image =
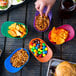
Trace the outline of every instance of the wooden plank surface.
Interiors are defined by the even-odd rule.
[[[4,42],[5,38],[2,34],[0,30],[0,48],[3,50],[4,46]],[[7,22],[7,14],[3,15],[1,15],[0,18],[0,28],[1,30],[2,22],[3,24],[6,20]]]
[[[7,38],[5,38],[1,33],[0,31],[0,48],[4,50],[3,55],[1,59],[2,62],[0,64],[3,66],[0,66],[1,67],[0,72],[0,76],[46,76],[47,69],[48,65],[48,61],[47,63],[41,63],[36,60],[34,56],[30,53],[30,59],[27,65],[20,71],[14,74],[8,72],[4,67],[3,61],[16,49],[22,47],[23,47],[29,50],[29,48],[28,48],[30,40],[37,37],[42,38],[52,49],[54,54],[53,57],[56,58],[64,59],[69,61],[73,61],[76,62],[76,53],[75,49],[76,45],[75,42],[76,44],[76,35],[74,39],[62,45],[58,46],[51,44],[48,39],[48,34],[54,25],[55,26],[57,27],[64,24],[71,24],[74,28],[76,32],[76,14],[70,19],[67,20],[67,19],[64,20],[59,18],[58,13],[59,15],[58,9],[59,11],[60,0],[57,0],[55,5],[54,6],[52,10],[53,17],[52,19],[50,28],[45,32],[43,33],[38,32],[34,29],[33,24],[35,13],[34,2],[32,2],[21,7],[17,9],[12,11],[8,14],[0,15],[0,27],[1,29],[1,24],[6,21],[9,20],[9,21],[13,21],[25,23],[28,28],[29,31],[27,36],[25,37],[27,38],[21,39],[17,39],[19,40]]]
[[[61,25],[62,24],[62,20],[60,19],[58,13],[59,15],[59,12],[60,0],[57,0],[55,4],[52,9],[52,16],[53,14],[51,24],[49,29],[45,32],[44,33],[44,39],[45,41],[49,46],[52,50],[53,52],[53,57],[56,58],[61,58],[62,56],[61,57],[62,53],[61,46],[57,45],[59,46],[55,45],[53,45],[48,39],[48,34],[54,26],[57,27]],[[47,63],[43,63],[42,66],[42,76],[46,76],[48,65],[48,61]]]
[[[42,33],[37,32],[34,28],[33,25],[34,18],[35,14],[34,2],[32,2],[28,4],[27,7],[27,17],[26,24],[28,27],[29,32],[28,33],[27,37],[25,39],[25,44],[24,42],[25,46],[23,46],[29,50],[28,48],[30,40],[37,37],[41,38],[42,37]],[[23,68],[22,72],[22,76],[26,76],[24,75],[29,76],[40,76],[40,64],[30,52],[30,59],[28,64]]]
[[[20,40],[16,39],[6,38],[6,42],[5,51],[5,58],[7,58],[14,50],[18,48],[23,47],[23,39],[18,39]],[[25,17],[26,9],[26,5],[24,6],[19,8],[15,10],[14,10],[8,14],[8,17],[7,17],[9,21],[12,21],[25,23]],[[20,76],[21,75],[21,71],[18,72],[14,74],[10,73],[3,67],[2,76]]]
[[[74,39],[73,39],[70,41],[64,44],[62,48],[62,58],[66,60],[76,62],[76,37],[75,35]],[[63,24],[70,24],[75,30],[76,32],[76,14],[75,14],[69,19],[65,19],[63,20]]]
[[[1,67],[0,72],[0,76],[2,76],[4,68],[3,70],[4,63],[3,65],[4,59],[4,55],[5,57],[4,53],[5,49],[4,50],[5,46],[4,48],[5,43],[4,40],[5,42],[5,37],[1,34],[1,30],[0,33],[0,47],[3,51],[2,57],[0,59],[1,60],[0,65],[0,69]],[[6,20],[7,22],[7,14],[3,15],[1,15],[0,18],[0,30],[1,28],[2,22],[3,24]]]

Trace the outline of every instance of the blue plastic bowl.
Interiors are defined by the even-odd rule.
[[[17,49],[8,57],[7,58],[4,63],[4,65],[7,70],[8,71],[12,73],[16,73],[17,72],[24,67],[24,65],[26,65],[29,60],[30,56],[29,51],[27,49],[23,48],[19,48]],[[21,49],[25,49],[23,50],[27,51],[27,53],[29,57],[26,63],[25,64],[18,68],[13,67],[11,63],[10,64],[10,60],[13,55],[14,54]]]

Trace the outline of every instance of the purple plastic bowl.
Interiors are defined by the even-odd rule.
[[[48,29],[50,25],[49,23],[49,25],[46,29],[46,30],[43,31],[39,31],[35,26],[35,18],[34,19],[34,24],[33,25],[36,31],[37,30],[39,32],[46,32],[44,31],[48,30]],[[52,13],[50,9],[50,13],[49,11],[48,16],[51,23],[52,16]],[[36,17],[37,16],[40,14],[38,11],[36,11],[35,16]],[[45,7],[43,11],[43,13],[45,13],[47,9],[47,7]]]

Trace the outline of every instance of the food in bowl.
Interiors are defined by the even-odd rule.
[[[76,65],[74,64],[72,64],[66,61],[61,62],[56,68],[55,71],[55,76],[76,76]]]
[[[8,0],[0,0],[0,9],[4,9],[8,7]]]
[[[50,21],[48,16],[47,15],[46,17],[44,13],[42,17],[39,13],[39,15],[35,17],[35,28],[40,31],[44,31],[49,27]]]
[[[13,67],[19,68],[20,67],[26,63],[29,57],[27,53],[24,49],[22,49],[18,51],[12,56],[10,61]]]
[[[12,24],[8,27],[9,31],[8,29],[8,34],[9,34],[13,37],[17,37],[21,38],[25,36],[24,35],[28,34],[26,33],[26,29],[25,25],[14,23]]]
[[[11,5],[11,0],[0,0],[0,11],[7,10]]]
[[[10,5],[17,5],[22,3],[26,0],[0,0],[0,11],[6,10],[10,7],[12,6]]]
[[[65,42],[69,35],[69,32],[66,30],[62,28],[57,28],[57,30],[54,26],[50,34],[50,41],[57,44],[58,45],[63,44]]]
[[[37,38],[33,40],[32,41],[30,45],[29,44],[29,49],[30,47],[32,54],[33,52],[33,55],[38,57],[41,58],[45,57],[47,55],[48,51],[48,49],[46,43],[42,40],[38,38]]]

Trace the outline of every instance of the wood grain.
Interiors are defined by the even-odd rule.
[[[41,33],[36,31],[33,26],[33,23],[35,15],[35,11],[36,11],[35,9],[34,0],[33,1],[19,8],[12,10],[10,13],[6,14],[0,15],[0,29],[2,24],[2,23],[9,20],[10,21],[20,22],[25,23],[25,24],[28,28],[29,31],[27,36],[25,37],[27,38],[21,39],[15,39],[5,38],[1,33],[0,31],[0,48],[3,49],[3,54],[1,58],[0,57],[1,61],[0,66],[1,67],[0,72],[0,76],[46,76],[47,71],[48,63],[41,63],[36,60],[34,56],[30,53],[30,59],[27,65],[25,65],[23,69],[20,71],[14,74],[10,73],[5,69],[4,65],[4,61],[14,50],[18,48],[23,47],[29,50],[28,48],[30,40],[37,37],[38,38],[42,38],[49,46],[53,51],[54,55],[52,56],[55,58],[63,59],[68,61],[72,61],[76,62],[76,35],[75,38],[68,42],[64,43],[65,44],[58,46],[60,45],[56,46],[58,45],[54,45],[50,42],[49,42],[48,38],[48,34],[54,25],[55,26],[57,27],[64,24],[68,24],[72,25],[76,32],[76,14],[74,14],[74,16],[72,18],[68,19],[61,19],[59,16],[59,11],[60,1],[62,0],[57,0],[53,8],[52,9],[52,13],[53,15],[50,27],[46,32]]]
[[[70,41],[64,44],[62,48],[62,58],[66,60],[76,62],[76,50],[75,52],[76,48],[76,37],[75,35],[74,39],[73,39]],[[76,14],[75,14],[69,19],[65,19],[63,20],[63,24],[70,24],[75,30],[76,33]]]
[[[26,24],[28,28],[29,31],[27,37],[26,36],[25,41],[24,45],[26,45],[24,47],[29,50],[28,48],[30,40],[37,37],[40,38],[42,37],[42,33],[37,32],[34,28],[33,26],[34,16],[35,18],[35,13],[34,2],[32,2],[28,4],[27,7],[27,17]],[[22,72],[22,76],[26,76],[24,75],[29,76],[40,76],[40,64],[30,52],[30,59],[27,65],[23,68]]]
[[[6,38],[5,52],[4,60],[5,59],[14,51],[14,50],[18,48],[23,47],[23,40],[22,39],[16,40],[17,39]],[[25,17],[26,9],[25,8],[27,7],[24,6],[22,7],[21,7],[16,10],[14,10],[8,14],[8,17],[7,17],[9,21],[21,22],[25,23]],[[4,67],[3,65],[3,67],[2,76],[20,76],[21,75],[21,71],[18,72],[14,74],[8,72]]]
[[[51,10],[52,10],[52,15],[53,13],[52,18],[52,19],[50,27],[45,33],[44,31],[44,39],[45,41],[49,46],[51,48],[53,52],[53,57],[56,58],[61,58],[62,56],[62,51],[61,46],[57,45],[53,45],[48,39],[48,34],[54,26],[57,27],[61,25],[62,25],[62,21],[59,17],[59,12],[60,0],[56,0],[56,2]],[[48,63],[44,63],[43,65],[42,63],[42,76],[46,76],[48,65]]]

